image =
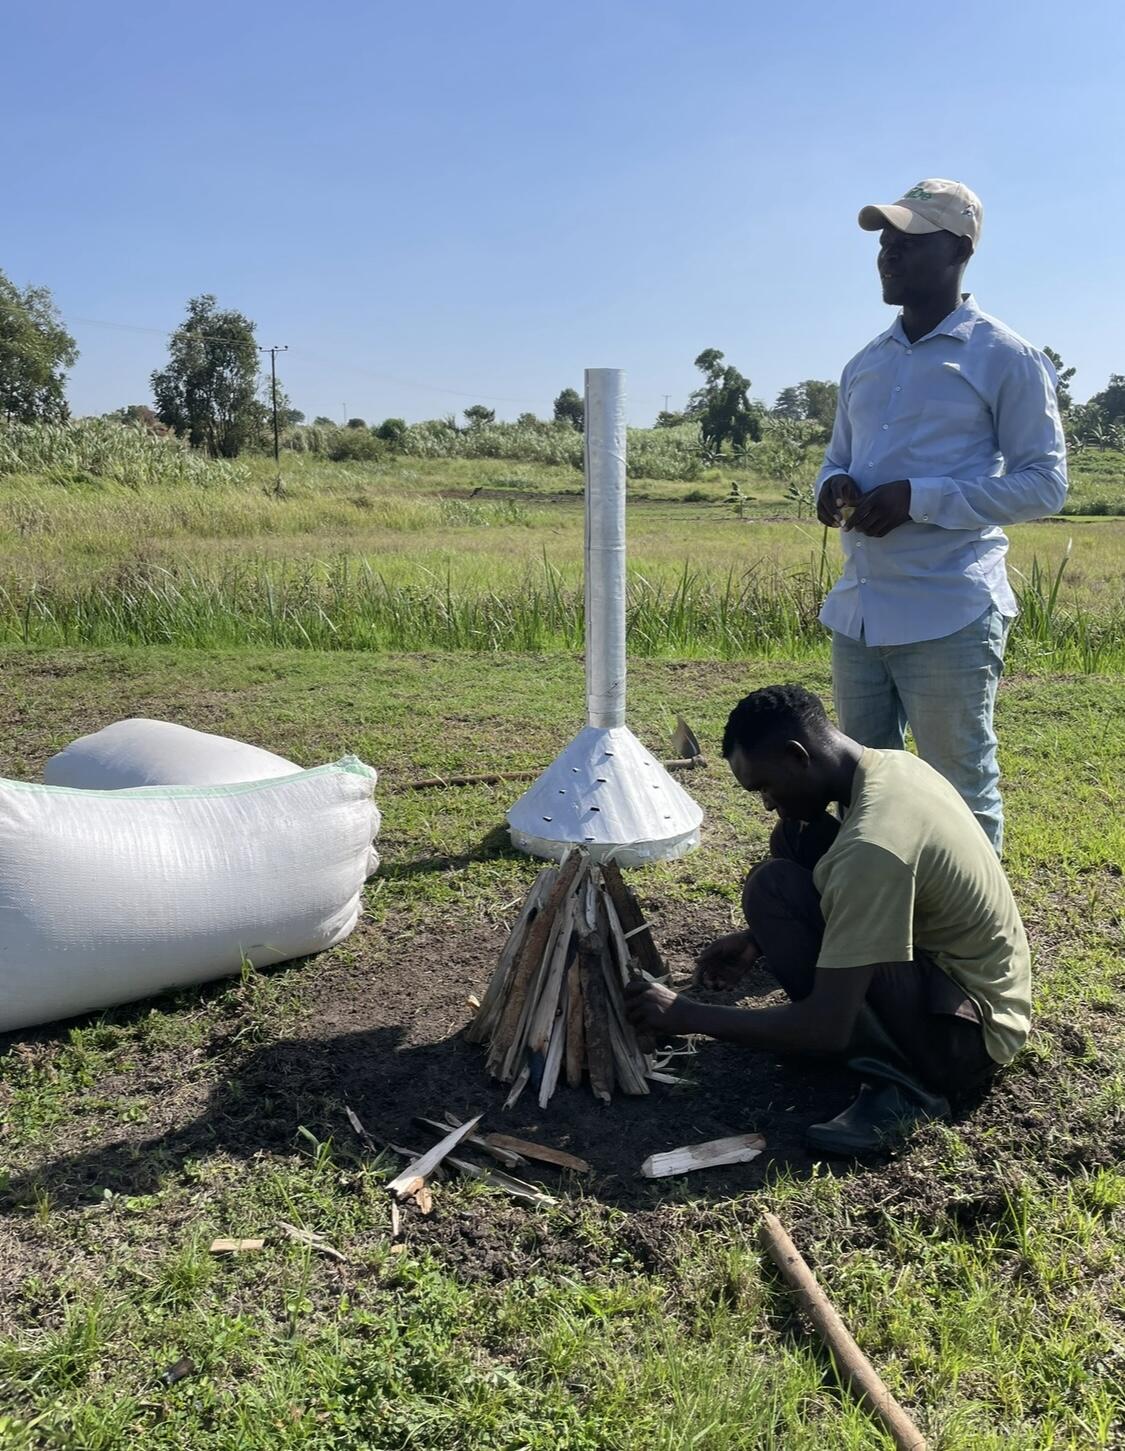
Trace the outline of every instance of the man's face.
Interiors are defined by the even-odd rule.
[[[960,239],[946,231],[921,234],[908,234],[888,225],[881,232],[877,264],[882,286],[884,302],[898,306],[907,305],[929,298],[959,265]]]
[[[828,795],[817,779],[819,775],[813,759],[800,743],[794,741],[747,752],[736,746],[729,757],[729,765],[736,779],[745,790],[759,793],[767,811],[775,812],[783,819],[811,821],[825,811],[830,803]]]

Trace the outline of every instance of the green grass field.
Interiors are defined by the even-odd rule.
[[[574,616],[561,602],[525,651],[431,648],[442,618],[418,602],[445,590],[447,643],[488,646],[496,641],[457,631],[486,596],[526,597],[528,577],[577,586],[582,522],[572,471],[467,461],[362,468],[288,459],[285,497],[268,495],[269,466],[253,460],[242,482],[173,494],[92,480],[0,480],[0,775],[31,779],[68,739],[127,715],[159,716],[252,740],[309,765],[353,751],[380,768],[383,868],[367,888],[365,918],[351,939],[319,958],[5,1039],[0,1049],[0,1450],[148,1446],[210,1451],[367,1446],[397,1451],[714,1451],[890,1448],[889,1438],[838,1387],[832,1367],[758,1248],[761,1208],[779,1213],[875,1366],[939,1451],[1090,1451],[1125,1438],[1125,971],[1123,965],[1125,696],[1120,650],[1122,522],[1070,520],[1013,530],[1013,559],[1029,580],[1073,549],[1054,605],[1045,579],[1033,590],[1049,617],[1028,624],[997,706],[1009,825],[1007,862],[1036,956],[1036,1022],[1029,1045],[978,1106],[869,1166],[814,1166],[797,1154],[806,1070],[702,1047],[686,1073],[692,1085],[598,1111],[577,1092],[515,1127],[591,1158],[590,1180],[541,1175],[560,1204],[539,1210],[453,1178],[436,1186],[433,1219],[407,1215],[403,1240],[392,1244],[385,1184],[401,1161],[364,1150],[343,1112],[350,1103],[376,1134],[412,1134],[411,1114],[483,1109],[502,1128],[501,1097],[459,1035],[535,866],[508,849],[500,826],[518,785],[417,793],[398,789],[417,776],[544,765],[582,722],[582,671]],[[748,688],[782,678],[828,690],[827,664],[806,611],[822,573],[820,528],[784,515],[781,489],[767,485],[741,520],[728,504],[725,478],[687,485],[640,481],[629,518],[633,570],[673,593],[688,561],[699,589],[633,653],[629,721],[655,752],[683,712],[715,764],[689,778],[708,815],[700,851],[633,877],[673,971],[685,976],[697,946],[736,921],[741,875],[763,850],[767,822],[718,761],[717,741],[729,706]],[[324,576],[342,559],[386,577],[415,648],[356,650],[284,634],[275,581]],[[636,1178],[640,1160],[689,1128],[763,1131],[771,1150],[752,1166],[652,1186]],[[789,581],[770,648],[741,648],[698,603],[743,570],[759,570],[765,602]],[[56,615],[77,598],[88,623],[68,645],[29,624],[33,583]],[[143,604],[144,579],[174,568],[184,608]],[[341,1264],[284,1238],[280,1220],[320,1233],[347,1258]],[[258,1254],[218,1259],[207,1246],[222,1235],[265,1237]],[[828,1078],[815,1090],[844,1103],[851,1085]],[[203,609],[209,580],[237,591]],[[169,1386],[163,1373],[186,1357],[191,1371]],[[1109,643],[1083,659],[1079,633]],[[164,623],[164,644],[135,628]]]
[[[206,648],[243,645],[384,649],[575,649],[582,642],[582,517],[580,476],[570,469],[487,460],[407,460],[381,465],[329,464],[308,455],[286,456],[284,494],[271,493],[272,461],[252,460],[206,484],[136,486],[107,476],[7,477],[0,488],[0,640],[40,645],[178,644]],[[630,485],[630,648],[634,654],[676,658],[823,657],[827,646],[816,612],[838,565],[838,541],[808,517],[795,517],[780,485],[742,476],[739,503],[728,502],[731,476],[712,471],[690,487],[645,479]],[[1012,529],[1012,577],[1025,610],[1011,647],[1014,666],[1031,671],[1125,669],[1125,615],[1118,564],[1125,551],[1125,519],[1067,518]]]

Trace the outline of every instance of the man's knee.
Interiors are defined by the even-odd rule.
[[[798,914],[802,908],[807,909],[811,898],[818,907],[819,901],[808,870],[783,857],[772,857],[753,868],[745,880],[742,896],[743,911],[748,923],[753,926],[755,917],[776,916],[780,913]]]

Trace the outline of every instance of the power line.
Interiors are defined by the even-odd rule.
[[[324,357],[300,347],[300,356],[312,362],[318,362],[324,366],[357,374],[381,382],[427,392],[494,402],[535,405],[539,400],[498,395],[449,388],[400,378],[334,359]],[[171,338],[175,331],[98,319],[76,317],[70,320],[76,325],[99,327]],[[193,334],[205,341],[231,341],[227,335]]]

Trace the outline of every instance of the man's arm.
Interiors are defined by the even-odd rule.
[[[626,1014],[635,1028],[657,1035],[702,1034],[756,1049],[817,1054],[839,1054],[847,1047],[876,967],[872,966],[816,970],[812,992],[802,1000],[773,1007],[748,1009],[714,1006],[693,1001],[662,986],[638,980],[626,987]]]
[[[1014,356],[1006,371],[993,406],[998,445],[1008,471],[1002,475],[964,479],[952,477],[910,478],[909,483],[909,517],[914,521],[949,529],[976,529],[990,525],[1007,525],[1040,518],[1058,511],[1066,498],[1067,484],[1065,441],[1055,391],[1047,366],[1032,353]]]
[[[837,499],[849,505],[859,498],[859,490],[847,472],[851,468],[852,432],[847,407],[848,368],[844,368],[839,387],[833,429],[823,462],[814,484],[814,497],[816,501],[818,521],[831,527],[840,527]],[[838,481],[832,490],[826,490],[824,486],[831,480]]]

